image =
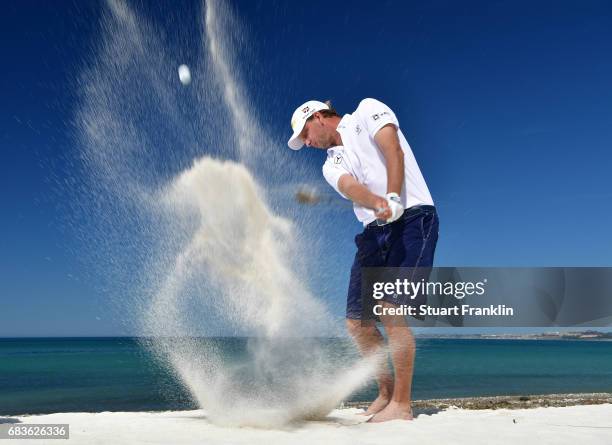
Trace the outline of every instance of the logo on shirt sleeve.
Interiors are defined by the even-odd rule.
[[[374,121],[376,121],[381,118],[381,117],[390,115],[391,114],[387,111],[384,111],[380,113],[377,113],[371,116]]]
[[[334,164],[341,164],[342,162],[342,155],[338,154],[334,156]]]

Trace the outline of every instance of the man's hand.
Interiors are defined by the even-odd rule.
[[[392,217],[393,212],[389,205],[387,199],[377,196],[375,203],[376,207],[375,208],[375,215],[377,219],[385,221]]]
[[[391,211],[391,216],[385,221],[388,223],[395,221],[401,217],[404,211],[404,208],[401,202],[400,196],[396,193],[387,193],[386,200]]]
[[[404,211],[404,207],[401,203],[400,197],[395,193],[388,193],[385,198],[380,198],[379,206],[376,210],[376,217],[381,220],[385,221],[386,223],[390,223],[395,221],[401,217]]]
[[[377,218],[382,220],[388,223],[397,220],[402,214],[404,210],[399,197],[397,193],[389,193],[384,197],[379,196],[371,192],[364,186],[356,181],[356,180],[351,174],[344,174],[339,178],[338,185],[340,191],[349,199],[367,208],[373,209]]]

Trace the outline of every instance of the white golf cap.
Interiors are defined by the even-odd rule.
[[[303,143],[299,136],[303,129],[307,119],[317,111],[329,109],[328,105],[322,102],[314,100],[306,102],[297,108],[293,114],[291,121],[291,125],[293,132],[293,134],[287,143],[289,147],[294,150],[299,150],[303,145]]]

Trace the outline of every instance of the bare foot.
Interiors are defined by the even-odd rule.
[[[371,418],[367,421],[374,423],[382,422],[399,419],[408,420],[413,420],[413,415],[410,403],[402,404],[395,402],[391,401],[386,407],[377,413]]]
[[[391,397],[384,397],[380,394],[370,405],[365,412],[358,414],[363,415],[372,415],[377,413],[384,409],[389,403]]]

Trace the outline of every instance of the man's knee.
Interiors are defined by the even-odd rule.
[[[359,338],[373,336],[380,334],[373,319],[371,320],[364,321],[357,319],[351,319],[347,318],[346,323],[347,329],[350,335],[354,338]]]

